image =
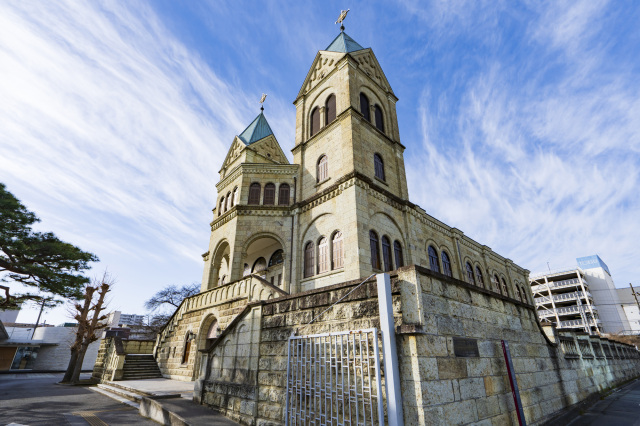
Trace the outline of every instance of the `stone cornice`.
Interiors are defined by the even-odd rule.
[[[252,163],[242,163],[237,166],[224,178],[217,183],[215,188],[219,191],[242,174],[273,174],[292,175],[297,173],[299,166],[298,164],[284,164]]]

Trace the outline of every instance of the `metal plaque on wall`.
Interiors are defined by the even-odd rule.
[[[477,341],[476,339],[464,338],[453,337],[454,354],[458,357],[479,357],[479,353]]]

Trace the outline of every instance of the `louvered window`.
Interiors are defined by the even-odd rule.
[[[504,278],[501,280],[502,286],[502,294],[505,294],[503,295],[508,296],[508,291],[507,284]]]
[[[328,242],[327,238],[323,237],[320,241],[318,245],[318,273],[323,273],[329,271],[329,255],[328,250],[329,252]]]
[[[378,242],[378,236],[374,231],[370,231],[370,240],[371,260],[371,264],[373,269],[380,270],[380,258]]]
[[[443,269],[443,274],[447,276],[452,277],[452,272],[450,260],[448,255],[444,250],[441,255],[442,259]]]
[[[275,186],[273,183],[269,183],[265,185],[264,191],[264,195],[263,204],[266,205],[274,205],[275,203]]]
[[[374,110],[375,124],[376,128],[382,132],[384,132],[384,128],[383,115],[381,107],[377,105],[375,105]]]
[[[494,275],[492,282],[493,290],[496,292],[500,292],[500,286],[499,279],[497,275]]]
[[[308,242],[305,247],[304,252],[304,277],[310,277],[314,275],[314,245],[312,242]]]
[[[481,270],[477,265],[476,269],[476,273],[477,285],[483,287],[484,287],[484,282],[483,275]]]
[[[334,120],[336,119],[336,99],[335,95],[331,94],[327,99],[325,106],[325,125],[330,123]]]
[[[466,269],[467,279],[469,283],[475,285],[475,282],[473,269],[470,263],[468,261],[466,264]]]
[[[322,155],[318,161],[317,168],[317,182],[321,182],[328,178],[328,160],[326,155]]]
[[[433,246],[429,246],[428,251],[429,261],[430,265],[430,269],[436,272],[440,272],[439,261],[437,252]]]
[[[234,203],[237,203],[238,189],[238,187],[235,187],[232,194],[231,202],[231,206],[234,206]]]
[[[404,262],[403,255],[402,247],[399,241],[395,241],[394,244],[394,252],[395,256],[396,268],[400,268],[400,267],[404,266]]]
[[[248,204],[255,205],[259,204],[260,203],[260,199],[261,185],[258,183],[252,183],[250,186]]]
[[[218,210],[219,217],[224,211],[224,205],[225,197],[223,196],[220,200],[219,207],[219,212]]]
[[[521,301],[522,301],[522,299],[519,287],[516,284],[515,288],[516,292],[516,298]]]
[[[393,268],[392,260],[391,245],[388,237],[383,236],[381,240],[382,240],[382,247],[383,261],[384,271],[391,271]]]
[[[374,161],[375,177],[376,177],[384,181],[385,179],[384,164],[382,158],[379,154],[375,154],[374,157]]]
[[[332,244],[333,265],[333,269],[343,268],[344,264],[343,237],[341,231],[339,231],[334,234]]]
[[[311,129],[310,136],[314,136],[319,131],[320,127],[320,111],[318,107],[314,108],[311,114]]]
[[[371,122],[370,111],[370,105],[369,100],[365,94],[361,93],[360,94],[360,110],[363,115],[365,120]]]
[[[278,203],[280,205],[289,205],[290,199],[290,186],[287,184],[281,184],[279,188],[279,192]]]

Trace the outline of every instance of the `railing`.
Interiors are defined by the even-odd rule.
[[[549,309],[542,311],[538,311],[539,318],[546,317],[558,315],[563,315],[578,314],[584,311],[588,311],[584,306],[582,309],[578,306],[570,306],[568,307],[563,307],[554,309]],[[593,309],[594,313],[597,310]]]
[[[593,352],[592,351],[591,346],[588,340],[580,339],[578,339],[578,342],[579,348],[583,358],[594,358]]]
[[[553,275],[556,275],[564,273],[568,273],[578,271],[580,271],[581,273],[581,269],[577,268],[573,267],[575,268],[564,269],[560,269],[548,271],[531,273],[530,275],[530,279],[535,279],[541,277]]]
[[[576,292],[566,293],[552,296],[554,302],[559,302],[566,301],[575,300],[579,298],[592,298],[591,292],[584,292],[578,291]],[[534,299],[536,304],[551,303],[551,298],[547,296],[542,296],[544,297],[539,297]]]
[[[574,279],[569,279],[560,281],[550,282],[542,284],[531,286],[532,291],[538,291],[547,289],[547,287],[551,289],[555,288],[559,288],[579,285],[582,281],[577,278],[572,278]]]
[[[580,353],[574,339],[570,337],[564,337],[560,336],[559,339],[562,350],[565,354],[565,358],[580,358]]]
[[[595,341],[592,340],[592,346],[594,350],[596,359],[597,358],[605,358],[605,356],[601,345],[599,342]]]
[[[581,319],[575,319],[577,320],[560,321],[560,322],[557,328],[572,328],[583,327],[585,326],[585,322]],[[601,323],[601,319],[589,319],[587,323],[590,326],[596,326]]]

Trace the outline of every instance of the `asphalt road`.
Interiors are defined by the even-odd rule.
[[[598,426],[623,426],[640,425],[640,380],[636,380],[630,384],[620,389],[614,391],[604,399],[597,402],[590,407],[584,414],[579,416],[568,424],[572,426],[585,426],[589,425]]]
[[[140,416],[137,409],[118,402],[101,394],[92,391],[85,387],[56,385],[62,379],[62,374],[30,374],[10,375],[0,374],[0,425],[14,424],[27,425],[45,425],[49,426],[60,425],[84,426],[90,424],[94,426],[137,425],[158,425],[154,422]]]

